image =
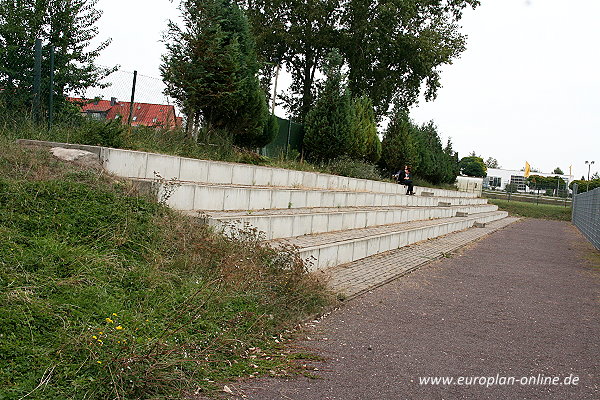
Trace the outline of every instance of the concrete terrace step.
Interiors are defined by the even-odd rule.
[[[310,208],[225,212],[188,212],[189,215],[202,217],[211,225],[227,232],[231,229],[243,229],[250,226],[264,232],[267,240],[327,232],[370,227],[387,224],[452,217],[460,213],[476,214],[496,211],[498,206],[486,204],[480,205],[433,207],[356,207],[334,208]]]
[[[403,194],[407,190],[404,186],[393,183],[345,177],[334,175],[236,163],[202,160],[161,154],[104,147],[20,139],[18,143],[25,145],[72,148],[88,151],[97,155],[104,168],[109,172],[125,178],[154,179],[158,176],[168,180],[177,180],[183,182],[198,182],[229,185],[270,186],[293,188],[314,188],[328,190],[338,190]],[[449,190],[415,187],[415,193],[419,194],[423,191],[434,193],[434,196],[441,196],[475,198],[476,194]]]
[[[297,188],[254,187],[234,185],[218,185],[194,183],[159,183],[146,179],[136,179],[138,186],[151,190],[152,185],[158,185],[158,197],[166,199],[166,204],[177,210],[208,210],[213,211],[275,209],[321,207],[353,207],[376,206],[436,206],[442,200],[453,205],[476,205],[487,204],[487,200],[478,198],[460,197],[434,197],[410,196],[403,194],[380,193],[319,189],[310,190]]]
[[[273,244],[285,244],[297,247],[301,257],[306,260],[310,270],[318,270],[353,261],[418,242],[469,228],[473,226],[475,222],[486,223],[505,218],[508,214],[502,211],[480,213],[465,217],[442,218],[434,220],[418,221],[325,233],[273,240]]]

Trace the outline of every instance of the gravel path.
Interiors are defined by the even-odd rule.
[[[441,260],[357,298],[332,313],[304,334],[311,339],[297,344],[325,357],[326,361],[316,364],[318,378],[255,379],[230,386],[240,399],[344,399],[600,399],[600,265],[594,265],[588,255],[594,250],[570,223],[529,219],[513,224],[464,249],[449,259]],[[419,378],[431,376],[460,377],[494,377],[515,378],[515,385],[419,385]],[[559,377],[561,383],[568,376],[580,378],[577,385],[520,385],[520,377]]]

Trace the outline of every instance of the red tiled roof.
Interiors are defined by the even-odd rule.
[[[132,121],[132,126],[159,126],[173,128],[181,126],[181,117],[177,117],[174,105],[166,105],[134,102]],[[106,119],[112,120],[120,118],[124,121],[128,121],[131,102],[117,102],[111,106],[111,101],[107,100],[89,101],[84,99],[70,98],[67,100],[77,103],[82,103],[82,112],[101,112],[106,113]]]

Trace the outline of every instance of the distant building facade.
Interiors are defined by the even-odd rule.
[[[487,168],[487,175],[483,181],[483,187],[486,189],[497,189],[504,190],[507,184],[512,184],[516,185],[516,190],[520,192],[529,192],[530,190],[527,184],[527,178],[524,176],[526,171],[516,170],[512,170],[492,168]],[[573,180],[573,175],[569,175],[538,172],[530,172],[530,175],[537,175],[547,177],[553,177],[558,176],[565,181],[567,185]]]
[[[144,126],[171,129],[181,127],[182,117],[177,117],[175,107],[171,105],[144,103],[140,103],[134,102],[131,123],[132,126]],[[131,102],[119,102],[115,97],[110,100],[89,100],[78,98],[69,98],[71,102],[80,105],[82,114],[90,118],[98,120],[122,120],[125,124],[128,120],[131,107]]]

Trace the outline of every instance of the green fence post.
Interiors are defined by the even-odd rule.
[[[40,105],[41,97],[41,70],[42,48],[42,40],[38,38],[35,42],[34,76],[33,89],[33,110],[34,118],[38,123],[41,118],[41,103]]]
[[[50,77],[49,88],[48,111],[48,130],[50,131],[52,127],[53,121],[53,109],[54,75],[55,48],[52,45],[50,48]]]

